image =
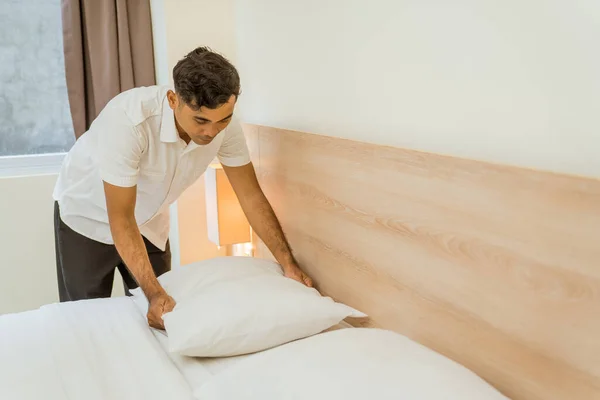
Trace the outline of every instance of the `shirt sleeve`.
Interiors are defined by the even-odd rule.
[[[224,133],[225,137],[219,149],[217,156],[222,165],[232,167],[236,167],[245,165],[250,163],[251,160],[245,137],[240,124],[238,120],[234,118]]]
[[[122,110],[114,109],[105,109],[98,117],[91,128],[97,131],[98,141],[98,160],[100,175],[102,180],[112,185],[122,187],[132,187],[137,185],[140,160],[145,147],[145,140]]]

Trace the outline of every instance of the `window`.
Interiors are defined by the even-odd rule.
[[[7,156],[35,155],[67,152],[75,141],[67,95],[62,42],[61,0],[2,0],[0,8],[0,95],[0,157]]]

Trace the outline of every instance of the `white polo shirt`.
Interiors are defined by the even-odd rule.
[[[210,163],[217,157],[224,166],[240,166],[248,164],[250,159],[245,139],[239,123],[235,118],[209,145],[186,144],[179,136],[176,129],[173,112],[169,106],[166,96],[169,87],[155,86],[131,89],[113,98],[92,124],[89,130],[79,138],[64,160],[53,196],[59,204],[61,218],[66,225],[82,235],[102,243],[114,244],[109,226],[103,181],[122,187],[137,186],[135,217],[142,235],[159,248],[164,251],[169,232],[169,218],[168,207],[193,183],[203,174]]]

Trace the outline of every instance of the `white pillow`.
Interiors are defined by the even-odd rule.
[[[247,257],[220,257],[175,269],[161,276],[159,280],[165,289],[177,302],[175,309],[163,316],[170,352],[188,356],[205,357],[219,357],[239,355],[257,352],[295,340],[319,333],[337,324],[347,317],[365,317],[365,315],[345,305],[334,302],[331,298],[322,296],[315,290],[283,276],[279,265],[271,261]],[[143,295],[138,289],[135,294],[139,296]]]
[[[193,391],[194,397],[203,400],[231,399],[244,400],[285,399],[304,400],[329,399],[362,400],[366,399],[423,400],[508,400],[502,394],[472,372],[451,360],[399,334],[379,329],[357,328],[324,333],[257,354],[241,362]]]

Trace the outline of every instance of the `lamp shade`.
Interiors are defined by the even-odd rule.
[[[219,246],[231,245],[250,242],[251,238],[250,227],[232,187],[225,173],[220,164],[211,164],[205,173],[205,186],[208,238],[212,242]]]

